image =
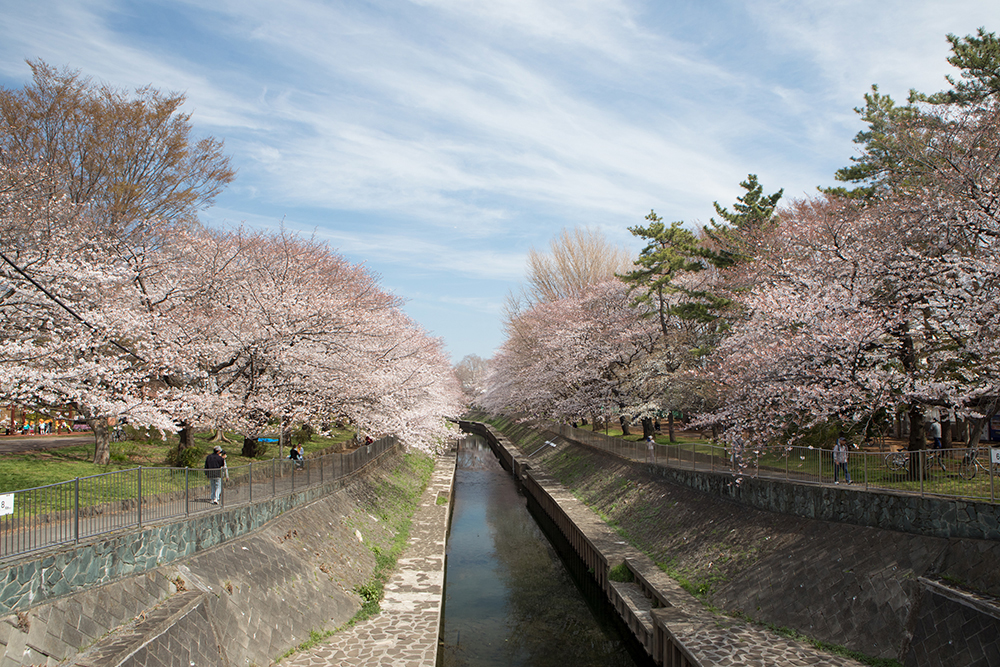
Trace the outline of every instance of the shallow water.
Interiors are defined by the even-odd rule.
[[[637,651],[634,639],[627,645],[596,585],[589,584],[579,560],[565,562],[532,516],[512,477],[504,470],[483,439],[470,435],[459,447],[448,552],[441,648],[438,663],[440,667],[530,667],[621,667],[637,665],[629,651]],[[562,552],[567,550],[560,543],[561,534],[552,536]]]

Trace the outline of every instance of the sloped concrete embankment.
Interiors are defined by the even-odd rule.
[[[391,526],[399,513],[412,511],[400,499],[425,481],[426,474],[408,463],[410,459],[398,452],[382,459],[339,488],[331,486],[323,497],[278,516],[248,536],[227,541],[185,559],[32,605],[0,618],[0,667],[66,664],[101,666],[134,665],[207,666],[266,665],[310,637],[310,633],[332,630],[346,623],[362,605],[353,588],[369,581],[377,565],[370,546],[379,545],[388,552],[396,533]],[[53,565],[95,560],[94,556],[73,549],[40,558],[34,571],[49,572]],[[240,518],[222,510],[200,529],[227,531],[226,525]],[[128,552],[120,540],[101,544],[118,545],[124,557]],[[22,562],[5,573],[26,571]],[[100,543],[80,549],[102,549]]]
[[[706,610],[699,602],[659,568],[648,556],[632,546],[558,482],[540,470],[523,452],[539,450],[519,450],[511,441],[487,424],[462,422],[463,429],[486,437],[504,466],[521,482],[525,491],[566,537],[625,624],[655,662],[673,667],[687,667],[723,664],[770,665],[805,664],[824,667],[860,665],[856,660],[819,651],[813,647],[755,626],[739,619],[721,619]]]
[[[559,448],[544,447],[528,464],[545,470],[606,519],[635,546],[711,605],[734,615],[774,626],[794,629],[809,637],[877,657],[897,659],[907,665],[944,664],[981,665],[1000,664],[1000,543],[990,540],[936,537],[763,511],[664,480],[657,467],[627,462],[583,445],[571,445],[562,440]],[[526,452],[534,453],[553,433],[523,425],[505,424],[502,432]],[[869,494],[864,491],[836,489],[838,504],[864,503]],[[782,493],[781,483],[769,486],[768,494]],[[835,491],[818,487],[811,492],[821,495]],[[802,486],[787,491],[801,496]],[[714,481],[702,488],[722,487]]]

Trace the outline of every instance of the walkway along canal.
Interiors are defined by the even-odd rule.
[[[625,667],[635,665],[652,665],[652,661],[616,618],[605,597],[587,575],[586,568],[543,513],[530,513],[524,496],[518,493],[515,481],[503,469],[484,438],[471,436],[459,442],[451,525],[448,542],[445,594],[439,667],[476,666]],[[544,532],[539,524],[550,524],[550,532]]]

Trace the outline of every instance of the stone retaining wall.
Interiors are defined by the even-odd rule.
[[[257,531],[261,527],[289,510],[327,496],[351,481],[352,477],[342,477],[329,483],[307,487],[300,492],[203,514],[185,520],[150,525],[138,530],[129,530],[98,536],[78,545],[55,548],[40,555],[30,555],[0,564],[0,614],[20,611],[47,601],[127,577],[135,576]],[[401,450],[398,445],[382,455],[390,457],[398,455]]]
[[[879,491],[866,491],[858,487],[797,484],[776,480],[748,477],[742,477],[736,485],[730,473],[686,470],[661,466],[650,466],[667,480],[725,499],[730,499],[754,508],[813,519],[868,526],[934,537],[1000,540],[1000,504]]]
[[[3,573],[8,589],[18,592],[7,602],[9,613],[0,619],[0,667],[67,664],[114,667],[120,664],[164,665],[267,665],[289,649],[309,639],[311,631],[332,630],[348,621],[361,605],[353,588],[366,582],[375,566],[374,556],[359,535],[380,535],[389,529],[361,506],[376,497],[371,481],[400,462],[401,451],[395,450],[350,478],[288,496],[171,524],[116,535],[109,539],[8,565]]]

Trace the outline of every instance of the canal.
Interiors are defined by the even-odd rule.
[[[549,526],[543,513],[531,511],[512,477],[503,469],[482,437],[468,435],[459,445],[447,555],[444,607],[438,667],[619,667],[652,665],[640,646],[623,627],[603,595],[557,530]]]

